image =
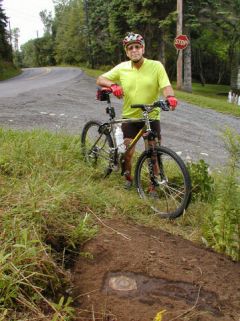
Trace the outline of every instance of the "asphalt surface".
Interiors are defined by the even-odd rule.
[[[86,121],[92,119],[96,119],[104,121],[108,119],[105,113],[105,102],[100,102],[96,100],[96,88],[95,79],[87,76],[80,69],[76,68],[49,67],[47,68],[34,68],[24,69],[21,75],[10,80],[0,82],[0,126],[4,128],[9,128],[17,130],[29,130],[40,128],[55,132],[59,132],[63,131],[72,134],[80,134],[83,126]],[[190,158],[196,161],[203,158],[211,167],[220,167],[227,162],[227,152],[224,147],[222,136],[225,129],[230,128],[236,130],[240,135],[240,119],[233,116],[226,115],[207,109],[203,109],[193,105],[180,101],[178,108],[173,112],[162,112],[161,117],[161,121],[162,135],[163,139],[162,144],[171,148],[180,154],[183,159]],[[121,115],[121,101],[113,97],[112,104],[116,107],[117,115]]]

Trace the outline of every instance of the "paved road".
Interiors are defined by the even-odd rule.
[[[78,68],[70,68],[53,67],[49,68],[31,68],[23,70],[23,73],[19,76],[7,81],[0,82],[0,126],[7,128],[23,130],[30,130],[36,128],[41,128],[50,130],[55,132],[64,131],[75,134],[80,133],[84,123],[91,118],[102,120],[106,119],[104,102],[100,102],[95,100],[96,87],[95,80],[87,76]],[[182,102],[181,101],[175,112],[164,112],[161,116],[161,121],[163,140],[163,144],[168,146],[178,152],[182,152],[182,158],[189,156],[196,160],[203,158],[209,165],[216,167],[226,162],[227,154],[223,146],[222,135],[223,130],[228,127],[234,129],[240,134],[240,119],[235,117],[221,114],[208,109],[204,109]],[[119,116],[121,109],[121,102],[114,97],[112,100]]]

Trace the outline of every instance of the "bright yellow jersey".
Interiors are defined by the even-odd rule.
[[[122,115],[125,118],[142,118],[142,111],[137,108],[131,108],[131,104],[150,104],[159,99],[160,90],[165,87],[170,85],[169,79],[166,72],[164,67],[159,61],[151,60],[144,58],[144,61],[141,67],[138,69],[132,66],[132,62],[130,61],[123,62],[119,64],[109,71],[103,74],[102,76],[114,82],[118,83],[122,86],[124,93],[124,101]],[[160,119],[160,114],[159,109],[155,109],[150,116],[151,119]]]

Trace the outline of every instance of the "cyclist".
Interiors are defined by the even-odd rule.
[[[129,32],[123,40],[123,44],[125,52],[129,60],[119,64],[107,72],[98,77],[97,82],[97,86],[110,87],[114,95],[118,98],[123,98],[124,100],[122,115],[123,118],[142,118],[142,110],[131,108],[131,104],[150,104],[158,99],[161,89],[164,96],[173,110],[177,107],[177,100],[174,95],[174,92],[164,67],[159,61],[151,60],[144,57],[145,47],[145,42],[143,38],[140,34]],[[123,123],[122,128],[126,147],[136,135],[145,123],[141,122],[127,123]],[[134,148],[125,154],[124,165],[124,174],[126,179],[125,188],[131,188],[133,179],[131,175],[132,159],[134,151]],[[161,138],[160,131],[160,113],[156,108],[150,115],[152,130],[156,132],[159,142]]]

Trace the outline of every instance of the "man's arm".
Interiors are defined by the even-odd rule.
[[[174,110],[177,106],[178,101],[177,100],[174,95],[174,93],[173,89],[171,85],[170,85],[168,86],[167,86],[162,89],[164,97],[165,97],[169,104],[172,110]]]
[[[110,87],[112,91],[113,94],[118,98],[122,98],[123,96],[123,91],[122,87],[116,84],[110,80],[102,76],[99,76],[97,79],[96,83],[98,86],[105,87]]]
[[[169,96],[174,96],[174,92],[172,86],[170,85],[168,86],[167,86],[162,89],[164,97],[167,98]]]
[[[105,87],[112,87],[110,86],[114,84],[115,83],[110,80],[102,76],[99,76],[97,79],[96,83],[98,86]]]

